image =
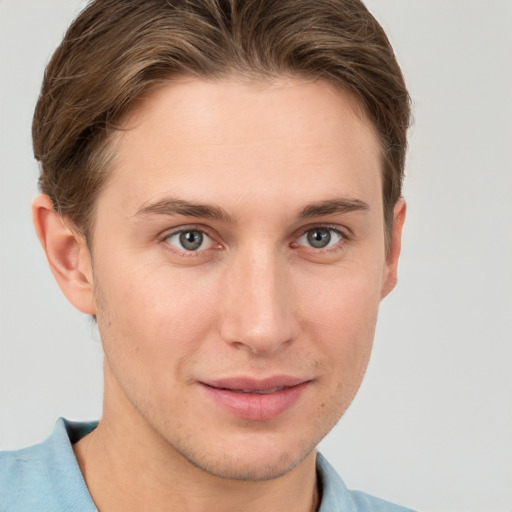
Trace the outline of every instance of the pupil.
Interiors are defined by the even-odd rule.
[[[331,235],[329,230],[323,229],[316,229],[309,232],[307,236],[309,242],[312,247],[317,248],[322,248],[327,246],[331,240]]]
[[[184,232],[180,234],[180,243],[185,249],[193,251],[198,249],[202,245],[203,239],[203,234],[197,231],[187,231],[189,232]]]

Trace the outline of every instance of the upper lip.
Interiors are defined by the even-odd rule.
[[[275,388],[283,388],[296,386],[309,381],[310,379],[299,377],[284,375],[276,375],[264,378],[256,378],[245,376],[237,376],[225,378],[208,380],[200,380],[201,383],[214,388],[231,390],[258,391],[267,390]]]

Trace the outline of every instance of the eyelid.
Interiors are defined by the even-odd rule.
[[[304,247],[310,251],[321,252],[335,251],[341,248],[352,240],[353,234],[351,230],[347,227],[338,225],[317,223],[313,223],[307,226],[303,226],[292,237],[292,241],[289,247]],[[188,231],[198,231],[212,240],[214,246],[194,251],[188,251],[184,249],[181,250],[172,244],[166,243],[168,250],[191,257],[200,255],[212,249],[220,249],[224,245],[217,241],[219,237],[208,227],[200,224],[188,224],[179,226],[163,231],[158,237],[159,242],[164,242],[170,237],[177,234]],[[333,231],[342,238],[341,240],[329,247],[323,248],[317,248],[297,244],[297,240],[313,229],[325,229]]]
[[[212,234],[212,230],[203,225],[191,224],[186,225],[182,225],[163,231],[158,237],[158,241],[165,243],[167,250],[189,257],[198,256],[208,251],[208,250],[221,248],[222,246],[217,240],[218,237]],[[188,231],[196,231],[201,233],[210,239],[212,243],[210,247],[193,251],[187,251],[165,241],[173,236]]]
[[[162,240],[174,234],[189,231],[197,231],[207,235],[211,238],[215,238],[212,235],[212,230],[206,226],[199,224],[183,224],[172,228],[168,228],[162,231],[157,237]]]
[[[290,246],[304,247],[315,252],[322,251],[324,252],[329,251],[334,251],[352,240],[352,233],[350,229],[337,225],[316,223],[308,226],[302,227],[300,231],[293,237],[294,241]],[[341,237],[341,240],[331,246],[323,248],[316,248],[309,246],[298,245],[296,241],[314,229],[322,229],[332,231]]]

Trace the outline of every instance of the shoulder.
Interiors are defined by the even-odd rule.
[[[341,478],[336,471],[319,452],[317,455],[317,473],[322,489],[322,500],[319,512],[414,512],[413,510],[395,504],[360,491],[349,490],[345,485]]]
[[[44,442],[30,447],[12,451],[0,451],[0,512],[14,512],[30,510],[47,510],[58,511],[72,509],[62,506],[68,502],[87,501],[88,495],[72,449],[72,442],[94,428],[94,423],[77,424],[59,418],[52,433]]]
[[[49,509],[55,508],[51,498],[44,455],[44,443],[15,451],[0,451],[0,511],[29,510],[31,506],[35,510],[42,507]]]
[[[390,502],[365,493],[360,491],[350,491],[352,499],[356,505],[358,511],[371,512],[414,512],[413,510]]]

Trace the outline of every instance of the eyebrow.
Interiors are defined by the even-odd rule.
[[[337,198],[313,203],[308,205],[300,211],[299,218],[305,219],[320,216],[324,216],[334,214],[339,214],[348,213],[354,211],[369,211],[370,209],[369,205],[365,202],[359,199],[341,198]]]
[[[229,223],[234,223],[234,219],[222,208],[216,206],[198,203],[194,203],[175,198],[166,198],[150,204],[144,205],[136,212],[135,216],[145,216],[154,214],[159,215],[168,215],[166,216],[179,215],[217,220]]]
[[[217,220],[228,223],[235,223],[235,219],[223,209],[217,206],[198,203],[193,203],[185,200],[174,198],[164,198],[164,199],[145,205],[138,209],[135,215],[137,217],[151,215],[179,215]],[[367,203],[359,199],[343,198],[336,198],[317,202],[307,205],[299,212],[298,217],[304,219],[329,215],[348,213],[354,211],[369,211],[370,207]]]

